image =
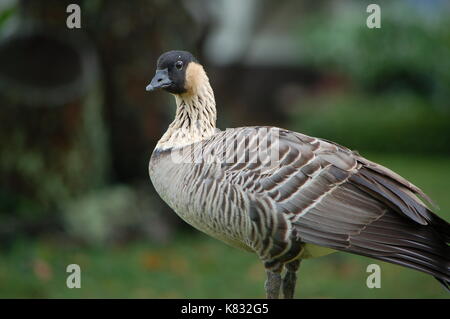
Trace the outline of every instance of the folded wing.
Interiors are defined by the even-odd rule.
[[[415,269],[433,275],[442,283],[448,287],[450,280],[450,250],[448,245],[450,236],[450,225],[431,211],[421,199],[430,200],[421,190],[397,174],[386,168],[370,161],[340,145],[286,130],[280,130],[275,133],[278,139],[279,159],[275,168],[265,169],[263,163],[223,165],[230,182],[239,184],[247,190],[268,196],[276,203],[278,213],[285,214],[291,220],[297,235],[304,242],[370,257]],[[268,138],[263,135],[275,134],[263,127],[264,133],[259,137],[260,141]]]

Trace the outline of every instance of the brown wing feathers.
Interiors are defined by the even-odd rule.
[[[418,196],[429,200],[421,190],[397,174],[380,165],[369,161],[355,153],[335,143],[330,143],[292,132],[280,130],[280,166],[269,173],[261,173],[257,167],[227,165],[223,166],[230,182],[239,183],[249,192],[255,192],[268,197],[275,203],[277,213],[289,216],[300,239],[305,242],[362,255],[413,268],[435,276],[442,283],[447,285],[450,280],[450,253],[448,244],[450,235],[450,225],[431,212]],[[236,177],[245,175],[245,183]]]
[[[350,176],[347,181],[328,195],[310,211],[298,220],[296,229],[304,242],[317,244],[374,258],[397,264],[425,272],[432,275],[448,288],[450,280],[450,249],[447,244],[450,232],[449,224],[431,212],[414,194],[421,191],[405,180],[398,180],[388,171],[383,171],[383,167],[379,166],[375,169],[362,165],[357,172]],[[338,176],[342,174],[342,170],[335,167],[328,171]]]
[[[430,211],[414,194],[427,198],[425,194],[421,190],[409,183],[409,188],[403,183],[399,182],[388,175],[381,175],[382,170],[374,171],[368,167],[364,167],[359,170],[358,175],[354,175],[349,179],[357,185],[365,188],[368,184],[372,185],[376,188],[375,195],[383,198],[379,198],[388,205],[393,206],[395,210],[418,223],[422,225],[429,225],[433,227],[434,231],[438,233],[446,243],[450,243],[450,224],[445,221],[435,214]],[[365,186],[359,185],[357,180],[361,177],[365,179]],[[373,191],[373,186],[369,188]]]

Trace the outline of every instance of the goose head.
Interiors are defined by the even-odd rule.
[[[153,91],[159,89],[161,89],[176,95],[195,95],[197,92],[199,87],[202,87],[208,79],[203,68],[192,54],[186,51],[168,51],[160,56],[157,61],[156,73],[150,83],[146,88],[147,91]]]

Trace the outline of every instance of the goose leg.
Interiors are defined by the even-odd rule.
[[[265,283],[265,285],[266,295],[267,299],[278,299],[281,285],[281,271],[275,272],[270,270],[266,270],[267,279]]]
[[[284,299],[293,299],[296,285],[297,276],[296,273],[300,265],[300,260],[298,259],[286,264],[285,263],[286,270],[287,270],[282,282],[282,287],[283,295]]]

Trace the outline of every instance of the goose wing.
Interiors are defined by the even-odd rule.
[[[448,244],[450,236],[450,225],[432,212],[420,198],[429,199],[420,189],[389,169],[365,159],[358,154],[338,144],[289,131],[275,128],[260,127],[258,128],[243,128],[228,132],[228,138],[233,141],[234,152],[228,147],[220,148],[224,153],[228,152],[233,155],[233,160],[222,164],[225,179],[229,182],[238,185],[246,191],[270,198],[275,204],[277,214],[285,214],[291,221],[294,229],[303,242],[366,256],[409,267],[433,275],[447,287],[450,280],[450,250]],[[262,148],[270,150],[276,149],[277,159],[269,163],[253,153],[259,153]]]

